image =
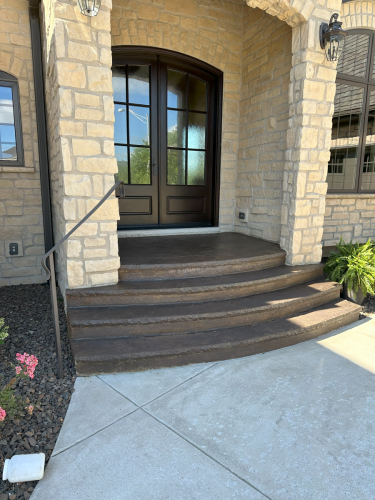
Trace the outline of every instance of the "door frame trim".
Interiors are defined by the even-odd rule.
[[[207,63],[196,58],[179,52],[152,46],[126,45],[117,45],[112,47],[112,53],[134,55],[138,54],[143,55],[154,55],[175,57],[183,62],[189,63],[198,67],[215,76],[217,83],[217,88],[216,90],[214,115],[213,120],[215,124],[215,135],[214,133],[215,145],[213,151],[213,191],[212,202],[213,218],[212,216],[213,223],[211,227],[219,227],[219,222],[221,161],[222,127],[223,91],[223,72],[217,68]],[[140,226],[138,229],[142,229]]]

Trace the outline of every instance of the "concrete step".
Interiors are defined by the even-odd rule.
[[[214,258],[206,261],[192,262],[177,262],[157,264],[121,264],[119,271],[119,281],[138,280],[171,279],[220,275],[238,273],[258,270],[281,265],[285,263],[286,252],[278,248],[270,247],[263,247],[264,254],[256,255],[251,255],[247,257],[215,260]]]
[[[201,362],[209,362],[247,356],[288,346],[314,338],[358,320],[361,307],[348,301],[337,299],[306,312],[295,314],[250,326],[240,326],[186,334],[138,336],[133,336],[118,338],[107,338],[72,340],[72,347],[78,375],[86,375],[141,370],[182,365]]]
[[[265,269],[234,274],[226,274],[218,276],[176,279],[172,280],[132,281],[124,281],[115,285],[80,289],[67,290],[67,298],[70,307],[87,306],[100,306],[107,305],[112,306],[138,304],[178,303],[182,302],[226,299],[253,295],[284,288],[297,284],[307,282],[323,276],[323,265],[317,263],[316,265],[298,266],[292,267],[284,265]]]
[[[293,285],[285,289],[281,294],[278,290],[256,295],[222,300],[179,303],[174,305],[169,304],[85,307],[68,307],[68,313],[69,331],[71,339],[122,337],[132,335],[146,335],[167,334],[179,332],[195,332],[209,329],[249,325],[282,317],[300,312],[326,303],[339,298],[341,285],[321,280],[310,283]]]

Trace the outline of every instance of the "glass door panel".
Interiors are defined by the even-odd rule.
[[[125,182],[125,199],[119,199],[120,215],[119,227],[138,226],[157,226],[159,221],[158,206],[158,173],[152,169],[153,159],[158,156],[157,147],[158,142],[157,129],[157,57],[123,57],[114,55],[114,62],[115,66],[112,70],[113,91],[115,119],[114,130],[115,154],[118,166],[118,174],[114,177]],[[120,195],[119,189],[116,196]]]

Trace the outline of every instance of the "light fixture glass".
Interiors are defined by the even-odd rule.
[[[338,61],[344,46],[345,38],[348,32],[341,28],[342,22],[337,21],[339,14],[335,13],[331,16],[329,24],[323,22],[320,27],[320,44],[322,49],[325,49],[327,61]]]
[[[80,9],[82,14],[88,16],[92,17],[97,15],[99,11],[101,4],[101,0],[78,0],[78,5]]]

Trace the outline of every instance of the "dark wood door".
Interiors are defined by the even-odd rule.
[[[125,199],[119,199],[120,215],[119,228],[176,227],[209,226],[214,224],[214,191],[218,181],[215,177],[215,154],[217,145],[214,127],[217,111],[215,104],[218,98],[216,77],[211,73],[186,61],[180,61],[174,57],[154,55],[114,53],[113,62],[113,77],[115,116],[115,153],[119,168],[118,179],[125,182]]]

